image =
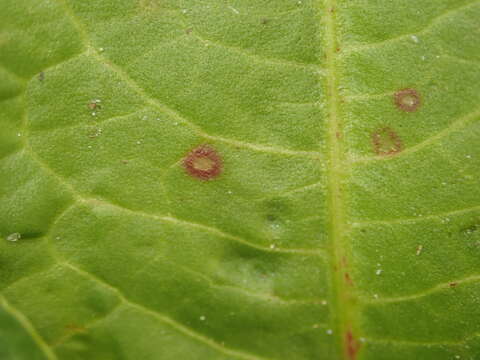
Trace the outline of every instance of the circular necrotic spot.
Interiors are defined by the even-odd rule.
[[[183,164],[188,174],[200,180],[209,180],[218,177],[222,170],[222,162],[221,158],[215,149],[208,145],[204,144],[199,146],[191,151],[183,160]]]
[[[372,140],[373,148],[375,153],[382,156],[393,155],[399,152],[403,149],[403,145],[398,135],[395,131],[388,127],[384,127],[372,133]]]
[[[394,100],[397,107],[401,110],[407,112],[412,112],[416,111],[421,104],[420,94],[414,89],[407,88],[409,89],[404,89],[397,91],[394,95]]]

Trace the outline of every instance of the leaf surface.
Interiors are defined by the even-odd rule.
[[[171,359],[332,360],[480,359],[480,58],[479,36],[480,2],[468,0],[274,0],[108,0],[0,0],[0,359],[57,360],[167,360]]]

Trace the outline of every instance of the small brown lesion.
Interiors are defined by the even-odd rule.
[[[97,110],[101,109],[101,101],[97,99],[98,100],[93,100],[88,103],[87,107],[91,110]]]
[[[394,130],[389,127],[384,127],[377,130],[372,133],[372,139],[373,149],[376,154],[382,156],[387,156],[396,154],[403,150],[403,144],[399,136]]]
[[[186,172],[193,177],[202,180],[210,180],[216,178],[221,174],[223,167],[222,159],[216,150],[209,145],[203,144],[194,149],[184,158],[183,163]]]
[[[394,97],[394,101],[397,108],[405,112],[414,112],[420,107],[421,103],[421,97],[418,91],[412,88],[406,88],[395,92]]]
[[[353,282],[349,273],[347,272],[345,272],[344,275],[345,283],[348,285],[352,286],[353,284]]]
[[[449,285],[450,288],[454,288],[459,284],[456,282],[450,282]]]

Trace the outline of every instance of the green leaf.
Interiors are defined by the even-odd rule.
[[[0,0],[0,360],[201,360],[205,359],[294,360],[440,360],[480,358],[480,32],[480,2],[468,0],[48,0]]]

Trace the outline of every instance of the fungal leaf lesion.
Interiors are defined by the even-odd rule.
[[[372,143],[374,152],[378,155],[383,156],[387,156],[396,154],[403,150],[403,144],[398,134],[394,130],[389,127],[384,127],[377,130],[372,133]]]
[[[200,180],[210,180],[219,176],[223,169],[223,163],[219,153],[210,145],[204,144],[195,148],[184,158],[183,163],[185,169],[188,175],[189,175]]]
[[[394,95],[394,100],[395,104],[399,110],[406,112],[414,112],[420,107],[421,103],[421,97],[418,91],[412,88],[408,88],[397,91]]]

